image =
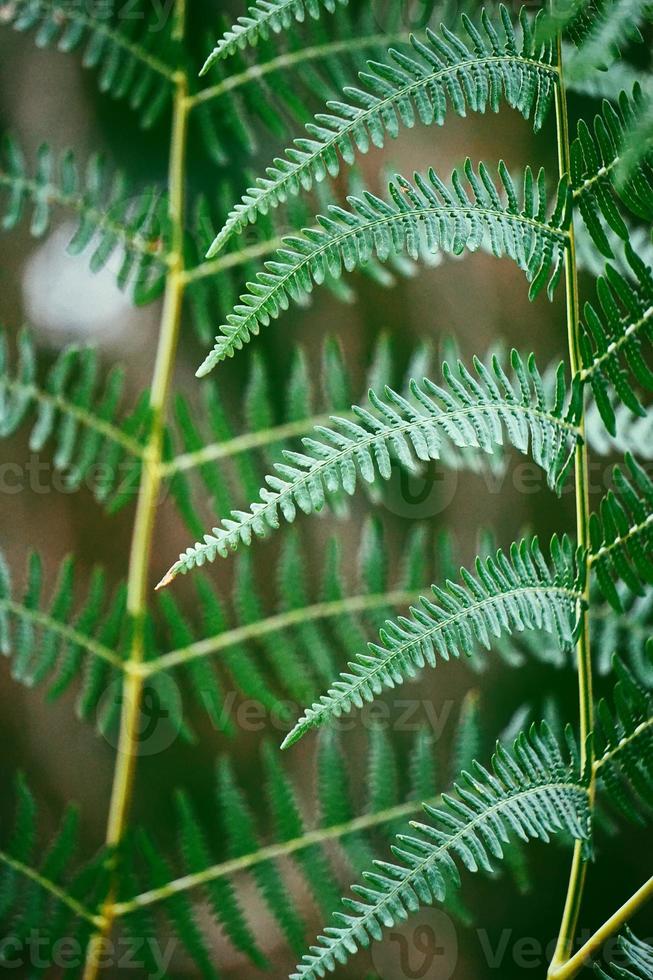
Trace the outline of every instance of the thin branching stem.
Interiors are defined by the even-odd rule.
[[[143,459],[143,467],[131,545],[127,586],[127,609],[131,626],[130,648],[123,688],[119,738],[106,833],[106,844],[114,850],[124,837],[131,800],[138,750],[140,715],[144,676],[135,669],[144,659],[144,629],[155,518],[163,476],[161,465],[163,453],[165,412],[170,389],[177,347],[185,282],[183,250],[185,162],[188,114],[187,75],[180,70],[174,74],[175,87],[170,152],[168,202],[172,244],[150,398],[153,422]],[[103,926],[92,938],[87,949],[84,980],[95,980],[99,971],[103,941],[110,931],[115,917],[115,881],[103,910]],[[179,10],[176,30],[180,30]]]
[[[607,940],[618,932],[646,902],[653,899],[653,876],[613,914],[567,962],[553,972],[549,973],[550,980],[571,980],[585,967],[590,965],[591,959],[600,949]]]
[[[592,740],[593,724],[593,704],[589,612],[590,590],[589,573],[585,577],[584,593],[579,604],[579,620],[577,647],[581,755],[581,767],[590,769],[590,805],[594,798],[595,777]],[[582,841],[575,844],[567,895],[558,940],[548,975],[553,975],[570,957],[578,920],[586,876],[586,863]],[[580,306],[574,228],[572,215],[565,259],[565,274],[568,348],[572,375],[577,375],[582,368],[580,348]],[[580,437],[575,453],[576,531],[579,546],[586,555],[590,547],[589,524],[589,469],[587,445],[584,435],[584,410],[579,421]],[[561,35],[557,37],[559,75],[555,98],[559,168],[561,176],[570,173],[570,141],[566,94],[564,82]]]

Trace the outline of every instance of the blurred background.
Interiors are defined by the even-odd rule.
[[[287,382],[300,346],[315,389],[315,415],[333,408],[318,382],[326,338],[337,339],[350,375],[354,400],[362,402],[370,378],[399,387],[417,361],[438,381],[440,361],[457,348],[465,363],[495,348],[534,352],[541,368],[566,357],[564,290],[530,304],[524,275],[511,263],[480,253],[411,270],[383,286],[361,273],[345,277],[350,302],[321,287],[304,310],[294,306],[235,358],[220,365],[214,379],[236,435],[249,431],[256,420],[251,380],[263,363],[275,424],[283,419]],[[395,582],[407,541],[417,525],[424,527],[429,583],[442,567],[441,533],[450,533],[453,566],[469,565],[481,548],[505,546],[534,529],[546,543],[554,530],[574,532],[572,485],[557,499],[528,458],[507,452],[504,467],[446,469],[435,464],[417,478],[396,476],[375,497],[360,492],[347,507],[315,519],[297,519],[307,588],[317,595],[329,540],[338,537],[349,589],[355,594],[360,540],[383,534],[389,582]],[[19,326],[29,323],[46,370],[67,343],[97,346],[103,370],[120,361],[127,371],[126,405],[132,405],[151,380],[161,301],[137,307],[115,284],[116,262],[93,274],[86,257],[66,254],[76,221],[62,209],[37,241],[25,221],[2,238],[0,316],[13,350]],[[122,102],[98,93],[96,72],[82,68],[79,55],[35,47],[33,33],[18,34],[7,23],[0,28],[0,125],[17,138],[32,166],[41,143],[73,149],[80,162],[99,150],[123,172],[135,197],[150,185],[165,186],[169,117],[167,111],[147,130]],[[401,930],[411,944],[423,925],[442,935],[443,954],[426,971],[391,941],[340,970],[340,976],[460,978],[545,976],[548,946],[556,936],[568,875],[569,849],[534,845],[528,849],[529,887],[515,874],[464,879],[462,895],[476,925],[462,925],[453,914],[429,912]],[[461,702],[470,689],[483,738],[477,752],[487,761],[496,737],[543,713],[576,722],[576,684],[574,667],[542,638],[517,667],[494,653],[425,673],[385,700],[387,733],[397,748],[400,772],[416,725],[430,727],[442,790],[450,780],[452,746]],[[103,840],[115,755],[115,738],[76,718],[74,686],[56,702],[13,682],[9,660],[0,663],[0,727],[3,793],[0,812],[5,824],[13,808],[11,785],[16,769],[24,772],[41,805],[45,833],[54,828],[68,800],[81,807],[84,849],[90,855]],[[101,564],[113,585],[125,578],[135,503],[108,517],[87,486],[68,493],[46,450],[30,452],[27,426],[2,444],[1,545],[17,583],[23,582],[27,553],[36,548],[43,556],[46,583],[53,582],[65,554],[77,555],[80,584]],[[148,827],[165,848],[174,848],[173,788],[187,787],[207,828],[215,828],[214,765],[227,752],[256,810],[260,792],[259,748],[266,737],[278,746],[286,726],[264,709],[252,718],[239,710],[243,700],[229,676],[223,682],[233,733],[226,734],[181,693],[194,744],[171,724],[154,750],[139,759],[132,820]],[[493,168],[503,158],[512,173],[543,165],[553,181],[557,166],[553,116],[538,136],[518,114],[504,107],[498,115],[449,117],[444,128],[420,126],[359,159],[359,177],[342,174],[330,187],[331,198],[342,202],[356,180],[382,194],[386,173],[410,174],[433,167],[445,177],[468,156]],[[205,194],[213,223],[300,129],[274,72],[268,79],[269,120],[244,87],[238,101],[216,99],[210,109],[228,161],[220,163],[198,129],[190,133],[188,195]],[[581,926],[596,926],[641,883],[641,856],[650,852],[650,834],[630,829],[626,837],[600,833],[601,862],[591,869]],[[194,371],[209,346],[205,322],[189,308],[184,314],[175,382],[202,431],[206,409]],[[242,878],[240,895],[276,978],[286,976],[296,961],[248,879]],[[179,515],[174,486],[160,503],[151,576],[153,585],[194,534]],[[188,1],[188,34],[194,67],[200,66],[221,24],[243,13],[242,3]],[[252,548],[250,571],[266,615],[279,603],[277,562],[285,530]],[[314,763],[317,739],[310,735],[284,757],[309,815],[315,810]],[[365,712],[355,716],[345,744],[353,797],[361,811],[368,726]],[[204,909],[200,911],[222,977],[264,976],[235,951]],[[256,262],[223,273],[207,297],[208,319],[217,329]],[[372,0],[371,13],[382,35],[390,21],[404,32],[421,26],[422,5],[402,0]],[[312,92],[289,72],[283,82],[316,112],[333,90],[333,76],[317,72]],[[324,919],[291,867],[284,867],[285,879],[305,918],[310,939]],[[205,527],[223,515],[194,473],[189,485]],[[207,574],[227,604],[234,588],[234,562],[213,565]],[[596,456],[592,499],[599,499],[609,483],[611,458]],[[166,975],[184,979],[200,975],[178,948]],[[191,620],[197,614],[192,583],[182,580],[174,595]],[[279,454],[279,445],[248,457],[259,480]],[[344,890],[357,873],[336,845],[332,854]],[[572,117],[593,115],[599,104],[589,96],[571,96]],[[334,629],[323,632],[339,667],[349,655]],[[380,608],[362,621],[363,635],[372,640],[387,611]],[[289,634],[278,641],[302,658],[301,637]],[[296,29],[295,49],[310,42],[312,23]],[[387,841],[380,834],[369,840],[375,856],[387,856]],[[252,642],[249,652],[265,665],[271,649]],[[251,229],[238,247],[254,246],[263,232]],[[311,214],[323,205],[315,192],[304,203]],[[165,24],[170,9],[144,10]],[[12,20],[11,3],[0,8],[0,22]],[[283,41],[275,39],[260,51],[283,51]],[[582,291],[592,296],[592,278],[583,274]],[[327,16],[319,31],[338,33]],[[261,809],[261,839],[271,835]],[[235,478],[236,505],[246,505]],[[240,123],[250,131],[245,141],[236,134]],[[609,680],[599,678],[598,693],[609,690]],[[292,208],[278,220],[292,225]]]

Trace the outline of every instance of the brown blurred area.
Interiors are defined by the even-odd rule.
[[[417,342],[429,339],[438,352],[453,334],[467,363],[497,342],[536,354],[540,367],[565,355],[564,297],[561,289],[551,304],[544,296],[531,305],[524,275],[509,262],[478,254],[425,270],[385,291],[360,275],[353,276],[358,302],[350,307],[319,288],[308,310],[291,309],[236,359],[220,365],[220,381],[235,418],[242,420],[241,384],[255,350],[264,353],[281,391],[295,343],[302,343],[315,370],[324,336],[338,337],[361,390],[375,340],[388,332],[400,368]],[[115,288],[110,269],[93,278],[86,260],[65,255],[68,216],[60,214],[43,240],[33,241],[26,223],[0,239],[0,321],[11,335],[29,321],[46,361],[69,342],[97,344],[106,367],[119,359],[127,367],[127,401],[133,401],[150,382],[160,310],[158,304],[136,310]],[[17,134],[31,160],[42,140],[57,148],[72,147],[81,160],[101,149],[139,184],[165,177],[165,126],[143,134],[120,106],[104,101],[76,56],[35,49],[32,39],[0,27],[0,116],[2,129]],[[0,725],[3,823],[11,817],[10,787],[16,769],[25,772],[41,805],[44,834],[53,830],[67,801],[76,801],[81,809],[84,848],[91,854],[103,839],[115,757],[111,746],[75,716],[75,690],[51,704],[40,689],[29,691],[12,680],[9,662],[0,661]],[[0,497],[0,544],[17,582],[23,578],[28,551],[35,547],[43,556],[47,581],[53,581],[64,554],[77,555],[82,582],[96,563],[105,567],[111,583],[122,580],[127,564],[134,506],[108,518],[86,490],[71,495],[55,485],[50,468],[38,478],[31,476],[21,493],[7,487]],[[504,108],[498,116],[449,118],[445,127],[406,131],[382,153],[375,151],[359,161],[368,187],[381,192],[380,164],[406,175],[433,166],[444,176],[467,157],[493,165],[502,158],[514,173],[529,163],[556,172],[555,137],[551,118],[537,138],[519,115]],[[139,760],[133,815],[167,844],[173,843],[172,792],[176,785],[187,785],[210,822],[215,757],[229,751],[241,776],[256,795],[259,745],[265,734],[279,742],[278,731],[243,733],[230,742],[203,719],[196,719],[201,740],[193,747],[176,740],[165,752]],[[498,544],[506,545],[533,527],[545,542],[554,530],[573,530],[573,501],[568,493],[559,500],[545,487],[537,493],[522,493],[509,476],[494,493],[482,476],[460,471],[449,503],[431,519],[431,530],[452,529],[458,565],[474,560],[481,530],[492,526]],[[571,718],[576,717],[574,673],[536,665],[514,671],[489,659],[489,668],[479,676],[458,664],[421,677],[408,688],[439,707],[452,700],[457,704],[470,686],[480,687],[489,746],[523,701],[557,694]],[[533,894],[517,901],[511,880],[465,882],[463,893],[496,947],[505,928],[545,944],[554,938],[567,878],[568,852],[536,846],[530,850],[538,886]],[[374,509],[383,522],[392,557],[397,561],[412,520],[359,498],[346,521],[300,519],[299,526],[315,562],[306,575],[316,580],[327,537],[339,534],[350,566],[365,515]],[[587,908],[588,925],[613,907],[638,877],[634,834],[627,851],[608,841],[601,870],[592,869]],[[242,880],[243,901],[278,978],[285,976],[295,963],[249,881]],[[190,537],[169,498],[159,508],[152,584]],[[199,407],[194,371],[202,352],[188,324],[183,325],[175,383]],[[474,930],[459,929],[457,979],[492,976]],[[202,910],[223,978],[235,980],[262,976],[237,955]],[[311,777],[316,741],[309,736],[286,759],[303,788],[307,810],[313,806]],[[24,431],[1,444],[1,458],[28,473],[31,454]],[[263,590],[275,591],[266,573],[277,553],[279,535],[255,548],[256,574]],[[287,880],[314,933],[323,923],[290,867]],[[259,173],[282,147],[264,134],[252,169]],[[221,562],[209,572],[225,595],[231,588],[231,565]],[[193,966],[179,952],[167,976],[194,979]],[[338,974],[359,980],[367,974],[366,953]],[[355,786],[360,775],[360,732],[350,737]],[[500,969],[502,980],[524,975],[523,968],[509,961]],[[177,589],[182,602],[192,601],[185,581]],[[343,889],[351,878],[340,854]],[[130,971],[108,970],[106,976],[131,976]],[[210,21],[216,5],[203,10]],[[544,966],[528,972],[544,977]],[[402,980],[386,973],[380,980]],[[446,757],[446,739],[438,751]]]

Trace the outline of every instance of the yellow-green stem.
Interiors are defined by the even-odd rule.
[[[605,922],[578,951],[575,955],[550,975],[551,980],[570,980],[578,974],[582,968],[589,965],[590,960],[601,948],[606,941],[620,930],[639,909],[646,902],[653,899],[653,876]]]
[[[130,805],[138,750],[140,713],[144,676],[139,670],[144,654],[144,628],[154,525],[163,474],[162,463],[165,410],[175,361],[184,289],[183,229],[184,225],[184,176],[188,106],[187,77],[182,71],[174,75],[175,85],[168,184],[169,197],[168,208],[172,238],[161,323],[150,396],[152,426],[143,457],[143,466],[130,552],[127,588],[127,608],[132,630],[129,657],[125,665],[119,738],[106,832],[106,844],[112,848],[117,847],[123,839]],[[95,980],[100,968],[102,948],[115,920],[116,887],[112,887],[103,909],[103,925],[89,942],[83,980]]]
[[[589,625],[589,573],[581,603],[579,630],[577,645],[581,753],[581,766],[590,770],[590,806],[594,797],[594,774],[591,735],[593,728],[592,670]],[[570,958],[585,884],[586,868],[582,842],[575,843],[566,901],[556,948],[549,970],[549,978]],[[572,216],[565,268],[568,349],[572,375],[578,374],[582,367],[579,345],[580,305],[574,231]],[[583,413],[579,426],[581,438],[575,452],[576,530],[578,545],[586,552],[589,548],[589,472]],[[556,116],[559,169],[561,176],[570,173],[570,142],[566,95],[563,70],[561,39],[558,35],[558,62],[559,76],[556,91]]]

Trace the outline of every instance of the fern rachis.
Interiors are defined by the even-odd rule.
[[[19,438],[28,426],[30,452],[50,453],[70,492],[80,490],[96,464],[105,468],[92,493],[110,514],[135,502],[125,579],[69,558],[51,587],[40,553],[31,554],[24,579],[0,555],[0,646],[14,680],[58,697],[74,691],[78,714],[118,746],[103,846],[85,866],[75,858],[79,818],[68,810],[48,849],[39,856],[36,801],[21,777],[16,784],[16,822],[0,850],[0,914],[20,943],[38,926],[49,942],[73,934],[84,951],[83,980],[96,980],[106,938],[171,934],[202,977],[222,975],[222,937],[256,970],[269,969],[280,942],[300,956],[314,913],[331,914],[345,874],[364,877],[292,976],[309,980],[326,975],[423,904],[445,901],[453,917],[472,920],[457,892],[461,870],[490,874],[502,860],[517,882],[527,873],[520,845],[557,838],[575,848],[567,899],[549,977],[570,980],[617,930],[630,976],[649,976],[652,950],[628,931],[628,921],[652,894],[649,880],[574,954],[586,867],[624,820],[645,825],[653,809],[653,652],[651,647],[653,492],[642,435],[650,417],[653,278],[645,226],[653,216],[653,155],[647,75],[629,56],[650,29],[650,2],[640,0],[625,19],[622,0],[577,0],[569,10],[468,12],[438,27],[435,0],[428,0],[418,34],[410,35],[392,6],[385,30],[372,9],[342,0],[259,0],[216,42],[213,24],[200,78],[195,10],[178,0],[169,24],[126,24],[115,6],[105,19],[57,3],[19,0],[7,9],[6,24],[61,52],[79,50],[105,91],[144,125],[169,133],[167,187],[136,190],[95,157],[84,168],[42,146],[33,167],[12,137],[3,143],[0,186],[5,231],[29,217],[31,235],[46,236],[58,208],[72,212],[78,223],[69,251],[88,252],[93,272],[117,257],[116,280],[141,305],[163,298],[150,388],[140,395],[92,349],[65,348],[45,368],[36,330],[19,334],[16,358],[0,335],[0,437]],[[478,250],[514,261],[529,283],[529,299],[554,294],[564,273],[568,339],[566,359],[546,367],[531,354],[494,349],[471,360],[448,354],[437,382],[426,343],[404,358],[381,338],[366,372],[359,371],[353,346],[324,342],[318,392],[312,342],[286,360],[282,341],[289,310],[326,283],[340,299],[354,297],[345,275],[361,269],[378,288],[427,265],[446,275],[441,253],[461,259]],[[509,474],[513,450],[532,459],[552,492],[574,491],[576,532],[554,534],[547,550],[530,530],[506,551],[484,533],[475,563],[459,570],[452,537],[432,538],[432,521],[384,536],[380,515],[363,521],[347,502],[364,485],[369,509],[378,506],[396,473],[421,476],[428,467]],[[515,671],[563,669],[576,653],[580,724],[567,725],[558,705],[530,690],[492,753],[482,730],[483,696],[468,690],[449,747],[419,725],[409,740],[373,723],[358,759],[354,733],[336,737],[328,725],[386,696],[390,719],[399,687],[440,664],[427,704],[463,652],[472,670],[481,670],[490,650]],[[373,194],[354,163],[408,129],[499,110],[506,103],[539,131],[554,103],[559,170],[464,164],[445,182],[434,169],[389,181],[387,194]],[[176,846],[135,823],[131,803],[141,783],[138,756],[151,693],[175,734],[189,744],[211,724],[221,747],[209,805],[187,784],[172,793]],[[256,763],[230,749],[241,722],[229,713],[240,697],[281,722],[286,748],[317,727],[315,781],[309,786],[303,765],[292,777],[269,740]],[[222,322],[199,376],[221,364],[218,380],[174,394],[178,345],[188,316],[205,348]],[[177,593],[151,594],[152,569],[165,567],[163,522],[174,510],[196,538],[158,585],[193,572]],[[309,119],[305,130],[250,187],[246,170],[259,129],[284,140]],[[615,450],[622,457],[601,500],[590,497],[590,457]],[[243,378],[224,365],[274,320],[281,321]],[[569,133],[568,92],[611,97]],[[236,553],[214,580],[195,569]],[[355,541],[334,522],[349,513],[362,527]],[[251,560],[252,545],[277,531],[266,558]],[[326,533],[304,531],[311,515],[326,511]],[[597,282],[586,304],[580,271],[590,269]],[[395,837],[390,861],[373,859],[378,846]],[[370,402],[350,394],[365,373]],[[251,895],[271,920],[261,931]],[[226,516],[201,537],[215,509]],[[625,93],[610,92],[610,78],[624,80]],[[288,731],[297,705],[311,705]]]

